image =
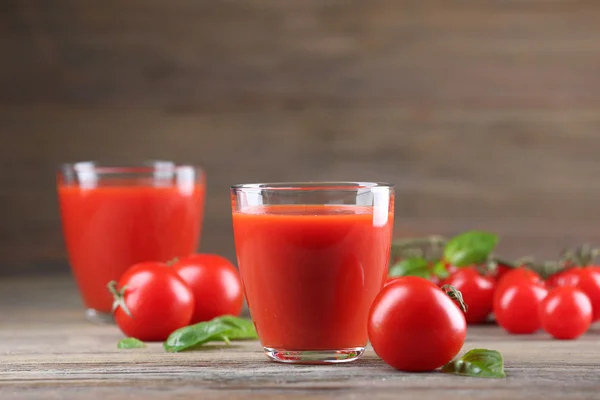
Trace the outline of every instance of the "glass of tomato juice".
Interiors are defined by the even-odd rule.
[[[384,283],[390,252],[394,213],[394,186],[383,183],[353,182],[322,182],[318,183],[288,183],[240,184],[231,187],[233,226],[238,263],[249,308],[266,355],[273,360],[288,363],[337,363],[353,361],[361,357],[368,342],[367,322],[370,306]]]
[[[57,187],[63,230],[70,265],[86,308],[86,319],[96,322],[107,322],[111,320],[112,296],[107,289],[107,282],[118,280],[123,272],[136,263],[147,261],[167,261],[193,253],[197,247],[201,231],[205,189],[205,177],[201,168],[190,165],[180,165],[167,161],[156,161],[127,166],[116,166],[104,165],[93,162],[81,162],[63,165],[58,172]]]

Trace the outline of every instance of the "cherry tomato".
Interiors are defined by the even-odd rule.
[[[528,268],[524,267],[519,267],[507,272],[497,281],[496,288],[497,294],[504,287],[509,285],[513,283],[522,282],[529,282],[542,285],[543,281],[539,274],[532,270]]]
[[[222,315],[231,315],[238,316],[241,312],[243,305],[243,295],[242,284],[237,270],[230,261],[221,256],[213,254],[197,254],[179,260],[172,265],[173,269],[191,288],[195,298],[195,305],[191,323],[196,323],[209,320]]]
[[[524,279],[510,282],[505,282],[503,287],[499,288],[496,292],[494,297],[493,310],[497,323],[510,333],[519,334],[528,334],[533,333],[541,328],[541,322],[538,310],[539,305],[547,294],[547,289],[540,284]]]
[[[383,288],[374,301],[369,314],[368,327],[369,339],[376,354],[392,367],[404,371],[431,371],[447,363],[460,351],[466,336],[466,322],[463,313],[444,291],[428,280],[420,277],[407,276],[396,279]]]
[[[117,289],[115,281],[111,285],[111,291],[115,297],[115,301],[118,306],[114,313],[114,320],[125,335],[145,341],[164,341],[173,331],[189,324],[193,313],[194,305],[193,293],[186,283],[170,268],[166,264],[154,262],[135,264],[125,272],[120,279]]]
[[[574,267],[564,270],[552,275],[547,279],[546,284],[550,287],[556,287],[573,286],[579,288],[587,295],[591,302],[593,310],[592,321],[593,322],[600,320],[600,266],[587,266],[585,267]]]
[[[580,268],[570,268],[556,273],[550,276],[546,280],[546,285],[548,288],[552,288],[564,286],[577,286],[580,280]]]
[[[600,320],[600,266],[589,266],[578,269],[578,281],[576,287],[583,291],[587,295],[591,302],[593,310],[592,321],[593,322]]]
[[[539,309],[541,322],[543,329],[557,339],[574,339],[586,332],[590,325],[592,320],[592,305],[589,299],[585,293],[579,289],[569,286],[553,288],[541,303]]]
[[[495,280],[489,277],[483,276],[473,267],[461,269],[444,281],[444,284],[449,284],[461,292],[464,300],[468,307],[465,317],[468,324],[473,324],[484,322],[492,311],[495,285]]]

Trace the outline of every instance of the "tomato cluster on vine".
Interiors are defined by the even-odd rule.
[[[511,334],[532,334],[542,329],[557,339],[574,339],[585,333],[593,322],[600,320],[600,265],[593,265],[599,251],[587,245],[563,252],[558,261],[537,263],[530,258],[509,262],[492,254],[498,242],[498,236],[483,232],[467,232],[449,240],[437,236],[396,241],[392,250],[392,259],[386,285],[402,276],[421,276],[440,286],[449,285],[460,291],[468,309],[464,316],[468,325],[494,322]]]

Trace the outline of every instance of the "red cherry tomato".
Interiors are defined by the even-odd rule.
[[[558,272],[550,276],[546,280],[546,286],[549,288],[553,288],[565,286],[576,286],[579,282],[580,278],[579,274],[581,269],[579,268],[571,268]]]
[[[465,316],[467,323],[472,324],[480,323],[484,322],[492,311],[495,283],[494,279],[482,275],[473,267],[463,268],[444,281],[444,284],[449,284],[461,292],[464,300],[468,307]]]
[[[224,257],[212,254],[197,254],[179,260],[172,265],[173,269],[191,288],[195,298],[195,305],[191,324],[209,320],[222,315],[232,315],[236,316],[240,314],[243,306],[243,295],[242,284],[237,269]]]
[[[580,336],[587,331],[591,323],[592,317],[592,305],[586,294],[582,291],[574,287],[565,286],[552,289],[541,303],[539,309],[542,328],[554,337],[558,339],[574,339]]]
[[[541,328],[541,322],[538,310],[539,305],[546,295],[548,291],[540,284],[525,280],[516,280],[512,282],[505,282],[504,286],[498,289],[494,297],[493,310],[497,323],[510,333],[519,334],[528,334],[533,333]]]
[[[523,282],[528,282],[537,284],[542,285],[544,280],[534,271],[528,268],[524,267],[519,267],[505,273],[502,278],[497,281],[496,288],[497,294],[504,287],[514,283]]]
[[[164,341],[173,331],[189,324],[193,313],[194,305],[193,293],[186,283],[170,268],[166,264],[154,262],[135,264],[123,274],[118,283],[118,288],[112,290],[118,304],[114,314],[115,321],[125,335],[144,341]]]
[[[444,291],[426,279],[418,277],[409,276],[399,278],[385,286],[373,302],[370,312],[368,324],[369,339],[375,352],[390,366],[403,371],[431,371],[447,363],[460,351],[466,336],[466,323],[463,313]]]
[[[600,320],[600,266],[589,266],[578,269],[578,281],[576,287],[583,291],[587,295],[591,302],[593,310],[592,321],[593,322]]]

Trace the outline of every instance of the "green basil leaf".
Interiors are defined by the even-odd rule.
[[[230,315],[224,315],[216,318],[212,320],[222,322],[230,326],[235,329],[229,334],[228,339],[233,340],[239,340],[258,339],[258,337],[254,324],[251,320],[237,317]]]
[[[475,231],[469,231],[454,237],[447,243],[444,249],[444,256],[445,260],[458,267],[481,263],[487,260],[487,259],[497,244],[499,239],[498,236],[487,232]]]
[[[176,352],[193,348],[209,342],[218,341],[223,341],[229,344],[231,340],[238,340],[257,339],[258,337],[253,321],[228,315],[217,317],[210,321],[202,322],[181,328],[173,332],[162,345],[168,352]]]
[[[232,326],[224,322],[212,321],[202,322],[181,328],[171,333],[163,345],[164,349],[170,352],[177,352],[195,347],[211,341],[226,341],[231,332],[235,330]]]
[[[472,349],[461,357],[443,366],[441,372],[465,376],[470,376],[488,378],[505,378],[503,357],[497,350],[478,349]]]
[[[399,262],[394,265],[389,269],[388,276],[392,277],[409,276],[418,276],[428,278],[430,274],[428,267],[428,263],[426,259],[419,257],[414,257],[405,259]]]
[[[440,261],[439,261],[435,263],[431,272],[437,277],[441,279],[445,279],[449,277],[449,273],[444,262]]]
[[[142,348],[146,348],[146,344],[138,339],[130,337],[129,338],[125,338],[119,341],[116,348],[123,349]]]

